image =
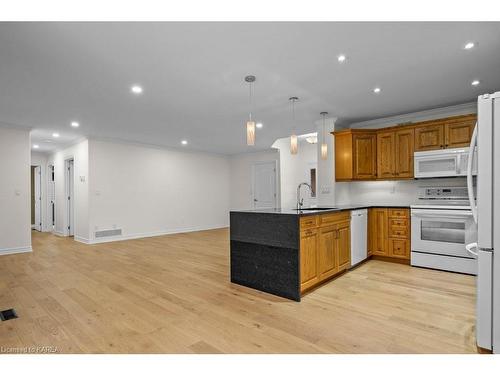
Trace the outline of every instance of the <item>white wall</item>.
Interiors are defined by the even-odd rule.
[[[0,179],[0,254],[14,253],[19,252],[31,251],[31,205],[30,196],[31,192],[30,185],[30,137],[29,130],[21,130],[10,128],[0,126],[0,169],[2,172]]]
[[[340,205],[347,204],[374,204],[389,205],[394,204],[409,205],[417,203],[418,188],[426,186],[466,186],[466,178],[436,178],[434,179],[404,180],[398,181],[378,181],[340,182],[336,183],[336,204]]]
[[[276,184],[278,188],[277,199],[277,205],[280,206],[279,185],[280,187],[279,158],[279,151],[274,149],[267,151],[234,155],[229,157],[230,171],[230,204],[229,206],[231,210],[248,210],[253,208],[253,164],[264,162],[275,162],[277,167],[277,179]]]
[[[95,230],[123,229],[122,239],[171,233],[209,229],[228,226],[229,218],[229,161],[227,157],[204,153],[198,153],[132,144],[90,140],[89,150],[90,160],[90,229],[89,242],[95,242]]]
[[[47,161],[47,165],[54,165],[55,183],[55,226],[54,230],[57,235],[67,235],[67,228],[68,224],[67,217],[68,202],[66,193],[65,180],[65,160],[74,159],[74,195],[73,199],[74,209],[74,235],[76,240],[86,241],[89,237],[89,189],[88,185],[89,177],[89,140],[84,140],[63,150],[58,151],[50,156]]]
[[[46,232],[52,229],[49,223],[49,217],[50,219],[49,211],[48,194],[47,196],[48,188],[48,154],[32,151],[31,154],[31,166],[41,166],[41,196],[42,200],[41,205],[41,211],[42,231]]]
[[[290,152],[290,137],[278,139],[272,146],[279,150],[280,158],[280,183],[281,208],[295,208],[296,204],[297,187],[300,183],[305,182],[310,183],[310,168],[317,168],[318,163],[317,156],[317,145],[308,143],[304,140],[300,138],[298,149],[298,153],[293,156]],[[304,197],[304,207],[317,204],[317,198],[311,198],[309,189],[303,187],[301,197]]]

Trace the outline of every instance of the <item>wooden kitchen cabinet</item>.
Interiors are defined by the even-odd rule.
[[[372,180],[376,178],[377,174],[376,153],[377,141],[376,132],[371,130],[362,130],[349,129],[333,133],[335,136],[335,177],[337,181],[366,180]]]
[[[351,261],[350,230],[350,221],[342,222],[337,225],[336,249],[338,253],[339,266],[338,264],[339,271],[345,270],[349,268]]]
[[[371,208],[368,215],[369,239],[369,254],[377,256],[396,258],[407,260],[410,258],[410,216],[409,209],[403,208],[391,209],[393,208]]]
[[[415,151],[425,151],[449,148],[465,147],[469,146],[473,131],[477,118],[476,114],[458,116],[426,122],[415,125]]]
[[[310,288],[319,282],[318,258],[319,240],[318,232],[317,228],[301,231],[300,244],[300,275],[301,291]]]
[[[426,151],[439,149],[444,148],[444,128],[443,124],[434,122],[429,122],[415,127],[415,151]]]
[[[414,128],[403,128],[396,131],[395,132],[394,140],[395,144],[394,150],[395,168],[395,178],[414,178]]]
[[[347,269],[350,265],[350,218],[349,211],[316,215],[302,217],[300,223],[300,288],[301,292],[309,289]],[[311,228],[311,223],[315,223],[316,228]]]
[[[388,222],[387,209],[385,208],[369,208],[368,223],[368,240],[369,249],[373,255],[377,255],[386,256],[388,253],[388,248],[387,244],[388,236],[387,230],[388,226]]]
[[[448,120],[445,124],[445,148],[469,147],[473,131],[476,123],[477,117],[476,115],[471,115],[469,116],[462,116],[458,117]]]
[[[320,229],[320,236],[318,260],[319,260],[319,276],[320,280],[326,279],[334,275],[338,272],[339,265],[338,258],[338,253],[336,250],[336,246],[337,228],[335,225]]]
[[[395,177],[395,131],[384,131],[377,133],[377,178],[382,179],[391,178]]]

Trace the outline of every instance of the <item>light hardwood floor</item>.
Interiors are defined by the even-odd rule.
[[[21,318],[0,323],[0,347],[55,346],[59,352],[116,353],[467,353],[476,352],[474,336],[475,279],[469,276],[415,268],[409,266],[372,260],[308,294],[298,303],[229,283],[229,251],[228,230],[222,229],[95,245],[82,245],[70,239],[43,233],[33,233],[33,253],[0,256],[0,310],[14,307]]]

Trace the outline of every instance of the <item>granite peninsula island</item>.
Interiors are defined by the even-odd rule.
[[[337,208],[325,207],[309,208],[300,210],[288,209],[267,209],[230,212],[230,268],[231,282],[290,299],[299,301],[304,293],[344,272],[351,267],[351,254],[350,211],[365,208],[374,208],[374,206],[358,205],[335,207]],[[405,227],[409,226],[409,213],[408,206],[376,206],[375,210],[385,210],[386,216],[397,216]],[[409,243],[399,239],[400,245],[394,247],[391,256],[406,262],[409,257]],[[376,226],[370,225],[369,231],[375,230],[380,233],[388,232],[384,229],[378,230]],[[368,246],[368,258],[373,254]],[[387,226],[387,219],[383,225]]]

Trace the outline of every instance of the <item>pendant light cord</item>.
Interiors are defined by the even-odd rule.
[[[249,116],[249,120],[252,121],[253,103],[253,92],[252,88],[253,82],[249,82],[249,101],[250,109]]]

